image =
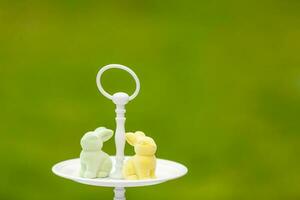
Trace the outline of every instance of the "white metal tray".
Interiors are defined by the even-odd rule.
[[[95,179],[83,178],[79,176],[80,162],[79,158],[73,159],[60,162],[53,166],[52,170],[55,174],[64,178],[68,179],[84,184],[97,186],[112,187],[135,187],[142,186],[153,185],[165,182],[174,179],[178,178],[186,174],[188,170],[185,166],[179,163],[172,161],[161,159],[157,159],[156,177],[155,179],[137,180],[124,180],[108,178],[97,178]],[[114,156],[111,156],[112,161],[114,162]]]

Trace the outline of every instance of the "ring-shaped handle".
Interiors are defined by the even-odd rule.
[[[138,94],[140,89],[140,84],[139,80],[137,76],[134,72],[134,71],[127,67],[119,64],[110,64],[101,68],[97,74],[96,79],[96,83],[98,88],[101,93],[102,94],[109,99],[113,100],[112,99],[113,96],[108,93],[104,90],[102,85],[101,82],[101,77],[104,72],[109,69],[121,69],[129,73],[134,79],[136,84],[136,88],[134,92],[130,97],[129,95],[129,101],[133,100]]]

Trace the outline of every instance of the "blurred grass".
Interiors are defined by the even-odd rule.
[[[112,189],[85,186],[56,177],[50,171],[53,164],[59,161],[79,156],[79,140],[82,134],[99,126],[114,127],[114,105],[98,93],[95,83],[95,77],[99,67],[111,63],[119,63],[131,67],[141,79],[141,91],[138,97],[127,106],[127,130],[143,130],[155,138],[159,146],[158,157],[180,161],[189,167],[189,174],[184,178],[161,185],[127,190],[128,199],[223,199],[249,199],[291,200],[300,198],[299,148],[300,86],[300,39],[300,2],[295,0],[281,1],[220,1],[19,1],[0,1],[0,95],[1,166],[0,199],[10,200],[29,199],[112,199]],[[113,70],[104,75],[104,85],[111,92],[125,90],[129,92],[134,90],[133,82],[126,73]],[[109,154],[114,154],[114,144],[111,140],[104,148]],[[133,150],[126,148],[127,155]]]

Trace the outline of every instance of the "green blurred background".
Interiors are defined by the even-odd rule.
[[[255,199],[274,200],[278,199],[287,200],[300,199],[300,180],[299,141],[300,122],[300,1],[295,0],[277,1],[241,1],[237,0],[187,1],[80,1],[76,0],[58,1],[0,1],[0,95],[1,166],[0,199],[7,200],[71,199],[78,200],[112,199],[112,189],[86,186],[54,176],[51,171],[52,165],[60,161],[78,156],[80,151],[79,140],[84,133],[99,126],[114,128],[114,104],[99,94],[94,79],[100,67],[110,63],[119,63],[131,67],[141,79],[141,90],[139,96],[127,106],[127,130],[142,130],[156,139],[158,146],[157,156],[181,162],[188,166],[190,172],[183,178],[156,186],[127,189],[128,200],[141,199],[145,200],[162,199],[249,200]],[[131,93],[134,89],[134,83],[126,73],[118,70],[112,70],[105,73],[103,83],[109,92],[125,91]],[[112,140],[103,147],[106,152],[114,154],[114,144]],[[126,153],[133,154],[132,149],[127,146]]]

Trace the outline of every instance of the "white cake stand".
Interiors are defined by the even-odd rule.
[[[156,179],[136,180],[130,180],[107,178],[99,178],[93,179],[83,178],[79,176],[80,162],[79,158],[76,159],[73,159],[60,162],[53,166],[52,170],[55,174],[64,178],[72,180],[76,182],[89,185],[107,187],[114,187],[114,196],[115,194],[114,200],[125,200],[125,187],[136,187],[153,185],[158,184],[174,179],[181,177],[187,173],[187,168],[181,164],[172,161],[161,159],[157,159]],[[114,165],[115,156],[111,156]],[[126,156],[125,160],[128,158]]]
[[[83,178],[79,176],[80,164],[80,158],[60,162],[54,165],[52,169],[53,173],[61,177],[75,181],[84,184],[96,186],[109,187],[114,187],[114,200],[125,200],[125,187],[136,187],[153,185],[162,183],[174,179],[178,178],[186,174],[188,170],[185,166],[179,163],[172,161],[161,159],[157,159],[156,168],[156,179],[134,180],[126,180],[122,179],[122,168],[124,161],[130,157],[124,157],[125,139],[125,105],[136,97],[139,92],[140,87],[140,83],[138,78],[132,70],[125,66],[117,64],[110,64],[100,69],[97,75],[96,82],[99,90],[104,96],[113,101],[116,105],[116,129],[115,134],[116,156],[111,156],[113,163],[113,167],[112,172],[108,178],[99,178],[93,179]],[[123,92],[119,92],[111,95],[104,90],[101,84],[101,77],[104,71],[114,68],[121,69],[130,73],[135,80],[136,84],[136,91],[130,96]]]

